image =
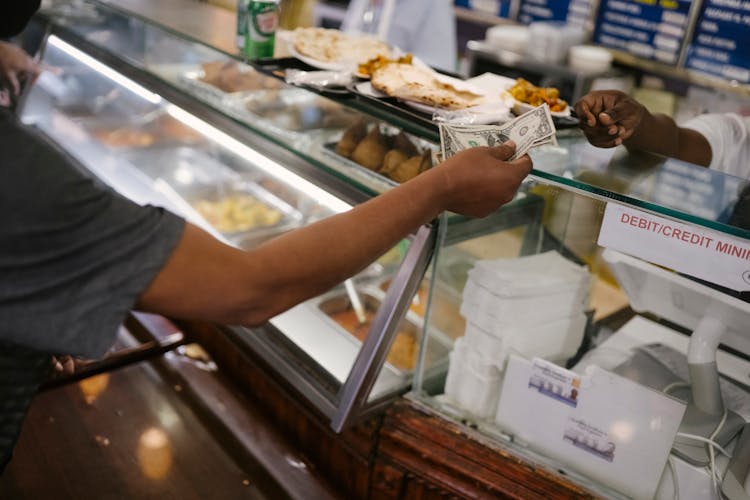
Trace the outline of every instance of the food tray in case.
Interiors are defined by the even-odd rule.
[[[321,315],[329,326],[358,346],[363,342],[369,332],[369,322],[373,319],[386,294],[374,281],[370,284],[356,287],[367,315],[367,324],[359,325],[347,294],[341,288],[319,298],[315,303],[315,313]],[[395,374],[401,377],[411,374],[416,366],[424,321],[422,317],[410,309],[397,329],[397,333],[386,360],[386,367]],[[446,360],[451,347],[450,341],[442,332],[430,332],[438,341],[435,349],[430,349],[429,357],[426,361],[429,367],[441,359]]]
[[[158,148],[129,151],[124,155],[130,163],[156,181],[164,181],[199,215],[234,244],[243,248],[250,248],[270,238],[300,226],[304,217],[301,212],[260,185],[257,176],[236,172],[201,150],[185,147],[162,149]],[[255,215],[249,214],[245,217],[236,210],[251,210]],[[216,214],[230,222],[223,222],[210,217]],[[267,222],[269,212],[274,214],[272,222]]]
[[[160,109],[155,109],[150,112],[137,117],[106,117],[84,118],[78,121],[94,141],[109,149],[121,151],[122,150],[187,145],[196,145],[205,141],[204,136],[197,131],[179,121]]]
[[[214,61],[202,64],[160,64],[151,66],[150,70],[165,79],[184,89],[193,96],[215,105],[221,106],[226,98],[230,96],[266,90],[283,88],[285,84],[281,81],[256,70],[251,66],[228,59],[224,61]],[[206,80],[207,71],[214,71],[215,84]]]
[[[344,166],[348,169],[343,172],[358,177],[365,177],[378,184],[388,188],[398,186],[398,182],[374,170],[369,169],[353,160],[345,157],[337,153],[336,148],[338,143],[343,135],[342,133],[339,137],[332,141],[326,142],[320,146],[323,154],[335,160],[337,164]],[[435,157],[437,150],[437,146],[427,141],[409,134],[405,134],[420,153],[427,151],[431,152],[433,166],[437,163]],[[397,128],[379,124],[382,134],[388,141],[392,141],[400,132]]]
[[[324,134],[328,131],[338,131],[352,125],[357,119],[359,115],[353,111],[333,101],[298,88],[287,88],[278,90],[268,90],[229,96],[222,102],[223,109],[229,114],[240,120],[250,124],[262,122],[265,130],[270,130],[278,135],[295,139],[307,137],[310,132]]]

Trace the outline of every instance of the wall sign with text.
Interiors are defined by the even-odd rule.
[[[565,22],[572,25],[579,26],[583,26],[589,19],[592,14],[593,8],[593,0],[521,0],[518,19],[522,23],[527,24],[539,21],[554,21]]]
[[[686,37],[690,18],[690,10],[694,2],[690,0],[601,0],[595,27],[594,42],[612,48],[621,50],[642,58],[654,60],[668,64],[676,64]]]
[[[461,7],[476,11],[476,12],[483,13],[503,18],[509,18],[511,14],[511,7],[515,0],[455,0],[454,3],[457,7]]]
[[[729,80],[735,80],[741,83],[750,83],[750,2],[737,0],[704,0],[692,39],[688,49],[686,67],[692,69],[722,77]]]

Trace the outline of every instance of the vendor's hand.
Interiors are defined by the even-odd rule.
[[[511,140],[499,146],[491,147],[476,147],[460,152],[431,170],[445,176],[446,196],[443,209],[453,212],[476,217],[483,217],[493,212],[502,205],[512,200],[522,181],[531,172],[532,162],[528,155],[512,161],[507,160],[515,153],[516,145]]]
[[[611,90],[594,91],[582,97],[575,105],[575,109],[580,121],[579,125],[592,145],[605,148],[617,146],[632,136],[640,124],[647,112],[646,108],[637,101],[623,92]]]
[[[0,86],[4,87],[9,90],[14,97],[20,95],[22,82],[29,79],[33,81],[40,73],[40,69],[36,62],[22,49],[11,43],[0,41]]]

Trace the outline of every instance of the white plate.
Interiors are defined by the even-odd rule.
[[[355,89],[360,93],[366,96],[377,98],[383,98],[388,97],[387,94],[381,92],[373,87],[370,81],[364,81],[355,85]]]
[[[529,104],[518,101],[513,96],[506,92],[510,88],[516,84],[516,79],[506,77],[490,73],[485,73],[466,81],[471,84],[481,89],[489,95],[494,93],[499,100],[504,100],[508,101],[514,112],[518,115],[522,114],[534,108]],[[551,112],[551,115],[557,117],[571,117],[571,108],[569,104],[564,111],[555,112]]]
[[[324,70],[339,71],[355,71],[357,63],[353,61],[345,61],[325,62],[300,54],[294,46],[293,42],[289,41],[289,51],[292,56],[313,67]]]
[[[407,100],[403,100],[399,99],[399,101],[416,110],[427,114],[432,115],[439,110],[443,110],[443,108],[439,108],[422,103],[414,101]]]

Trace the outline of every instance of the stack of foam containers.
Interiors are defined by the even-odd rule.
[[[566,259],[554,251],[531,256],[512,259],[478,261],[470,272],[463,294],[461,313],[466,319],[465,336],[457,340],[451,353],[444,395],[463,409],[479,418],[490,418],[494,416],[501,386],[501,375],[508,358],[513,353],[529,358],[538,357],[559,363],[573,356],[581,344],[587,320],[585,313],[591,280],[591,276],[587,269]]]

